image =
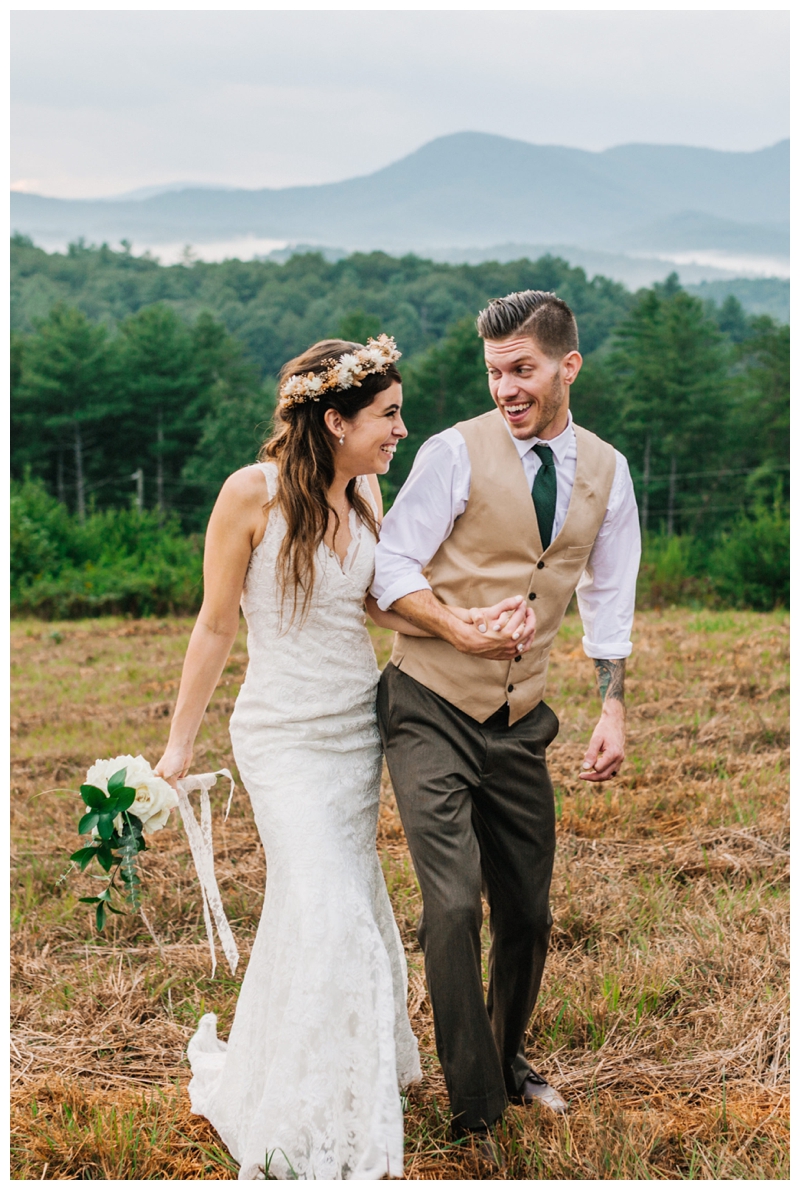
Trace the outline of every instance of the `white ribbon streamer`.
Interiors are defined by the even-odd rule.
[[[180,810],[201,888],[204,919],[211,954],[213,979],[216,969],[216,954],[212,929],[212,914],[222,948],[232,973],[236,971],[239,955],[233,935],[225,914],[215,875],[209,790],[215,784],[217,776],[225,776],[231,781],[231,787],[225,815],[227,821],[235,786],[231,773],[226,768],[215,772],[198,775],[190,775],[178,780],[176,784]],[[198,825],[188,794],[198,788],[201,792],[201,819]]]

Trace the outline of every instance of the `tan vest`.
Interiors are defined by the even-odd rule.
[[[391,660],[397,667],[481,723],[508,701],[511,725],[529,712],[543,699],[550,649],[572,595],[584,570],[606,511],[616,465],[614,448],[586,430],[574,425],[577,447],[576,476],[564,525],[543,553],[535,510],[521,460],[498,409],[456,425],[468,447],[471,469],[470,493],[466,508],[424,572],[436,596],[447,606],[487,607],[510,595],[524,594],[536,613],[536,634],[531,649],[520,658],[509,661],[490,660],[461,653],[444,640],[396,634]]]

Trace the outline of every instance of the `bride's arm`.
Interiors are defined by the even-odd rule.
[[[526,620],[520,608],[521,597],[513,597],[502,601],[490,608],[475,608],[469,609],[448,605],[446,610],[464,623],[474,625],[483,633],[489,624],[494,631],[499,631],[506,626],[516,612],[520,612],[513,627],[520,625]],[[414,624],[398,613],[390,610],[382,611],[372,595],[366,597],[366,610],[374,623],[405,635],[432,638],[434,634]],[[525,634],[525,639],[529,643],[528,638],[532,639],[533,631],[532,625]],[[529,612],[528,617],[532,619],[533,613]]]
[[[365,603],[367,613],[376,625],[411,636],[426,637],[431,637],[432,634],[416,626],[397,613],[390,611],[382,611],[372,595],[368,593]]]
[[[171,782],[187,773],[191,764],[194,741],[205,711],[218,682],[239,629],[239,603],[252,550],[260,538],[265,522],[266,490],[262,471],[254,467],[235,472],[224,484],[209,520],[204,551],[204,599],[187,649],[167,746],[154,770]]]

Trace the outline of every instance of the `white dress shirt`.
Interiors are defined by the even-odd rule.
[[[410,474],[384,520],[375,556],[376,569],[372,592],[381,609],[386,610],[397,600],[414,591],[431,588],[422,571],[451,532],[455,521],[466,509],[470,489],[471,469],[468,448],[458,429],[450,428],[430,438],[418,451]],[[616,450],[616,466],[608,506],[585,570],[577,586],[577,601],[584,629],[583,648],[591,658],[622,659],[632,652],[631,634],[637,576],[641,551],[638,512],[627,460]],[[558,489],[552,540],[559,534],[566,518],[577,466],[577,444],[570,412],[567,428],[555,438],[518,440],[509,433],[521,460],[529,489],[542,462],[532,448],[540,443],[553,449]]]

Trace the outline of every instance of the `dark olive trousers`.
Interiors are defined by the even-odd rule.
[[[391,779],[424,902],[418,931],[433,1010],[437,1050],[445,1077],[456,1132],[490,1125],[501,1116],[509,1096],[517,1093],[530,1068],[524,1053],[524,1035],[539,991],[552,922],[549,897],[555,847],[554,793],[546,766],[545,751],[558,732],[558,718],[544,702],[509,728],[507,705],[481,724],[389,663],[382,674],[378,694],[378,720]],[[484,1000],[481,954],[482,890],[489,905],[491,942],[488,966],[488,998]]]

